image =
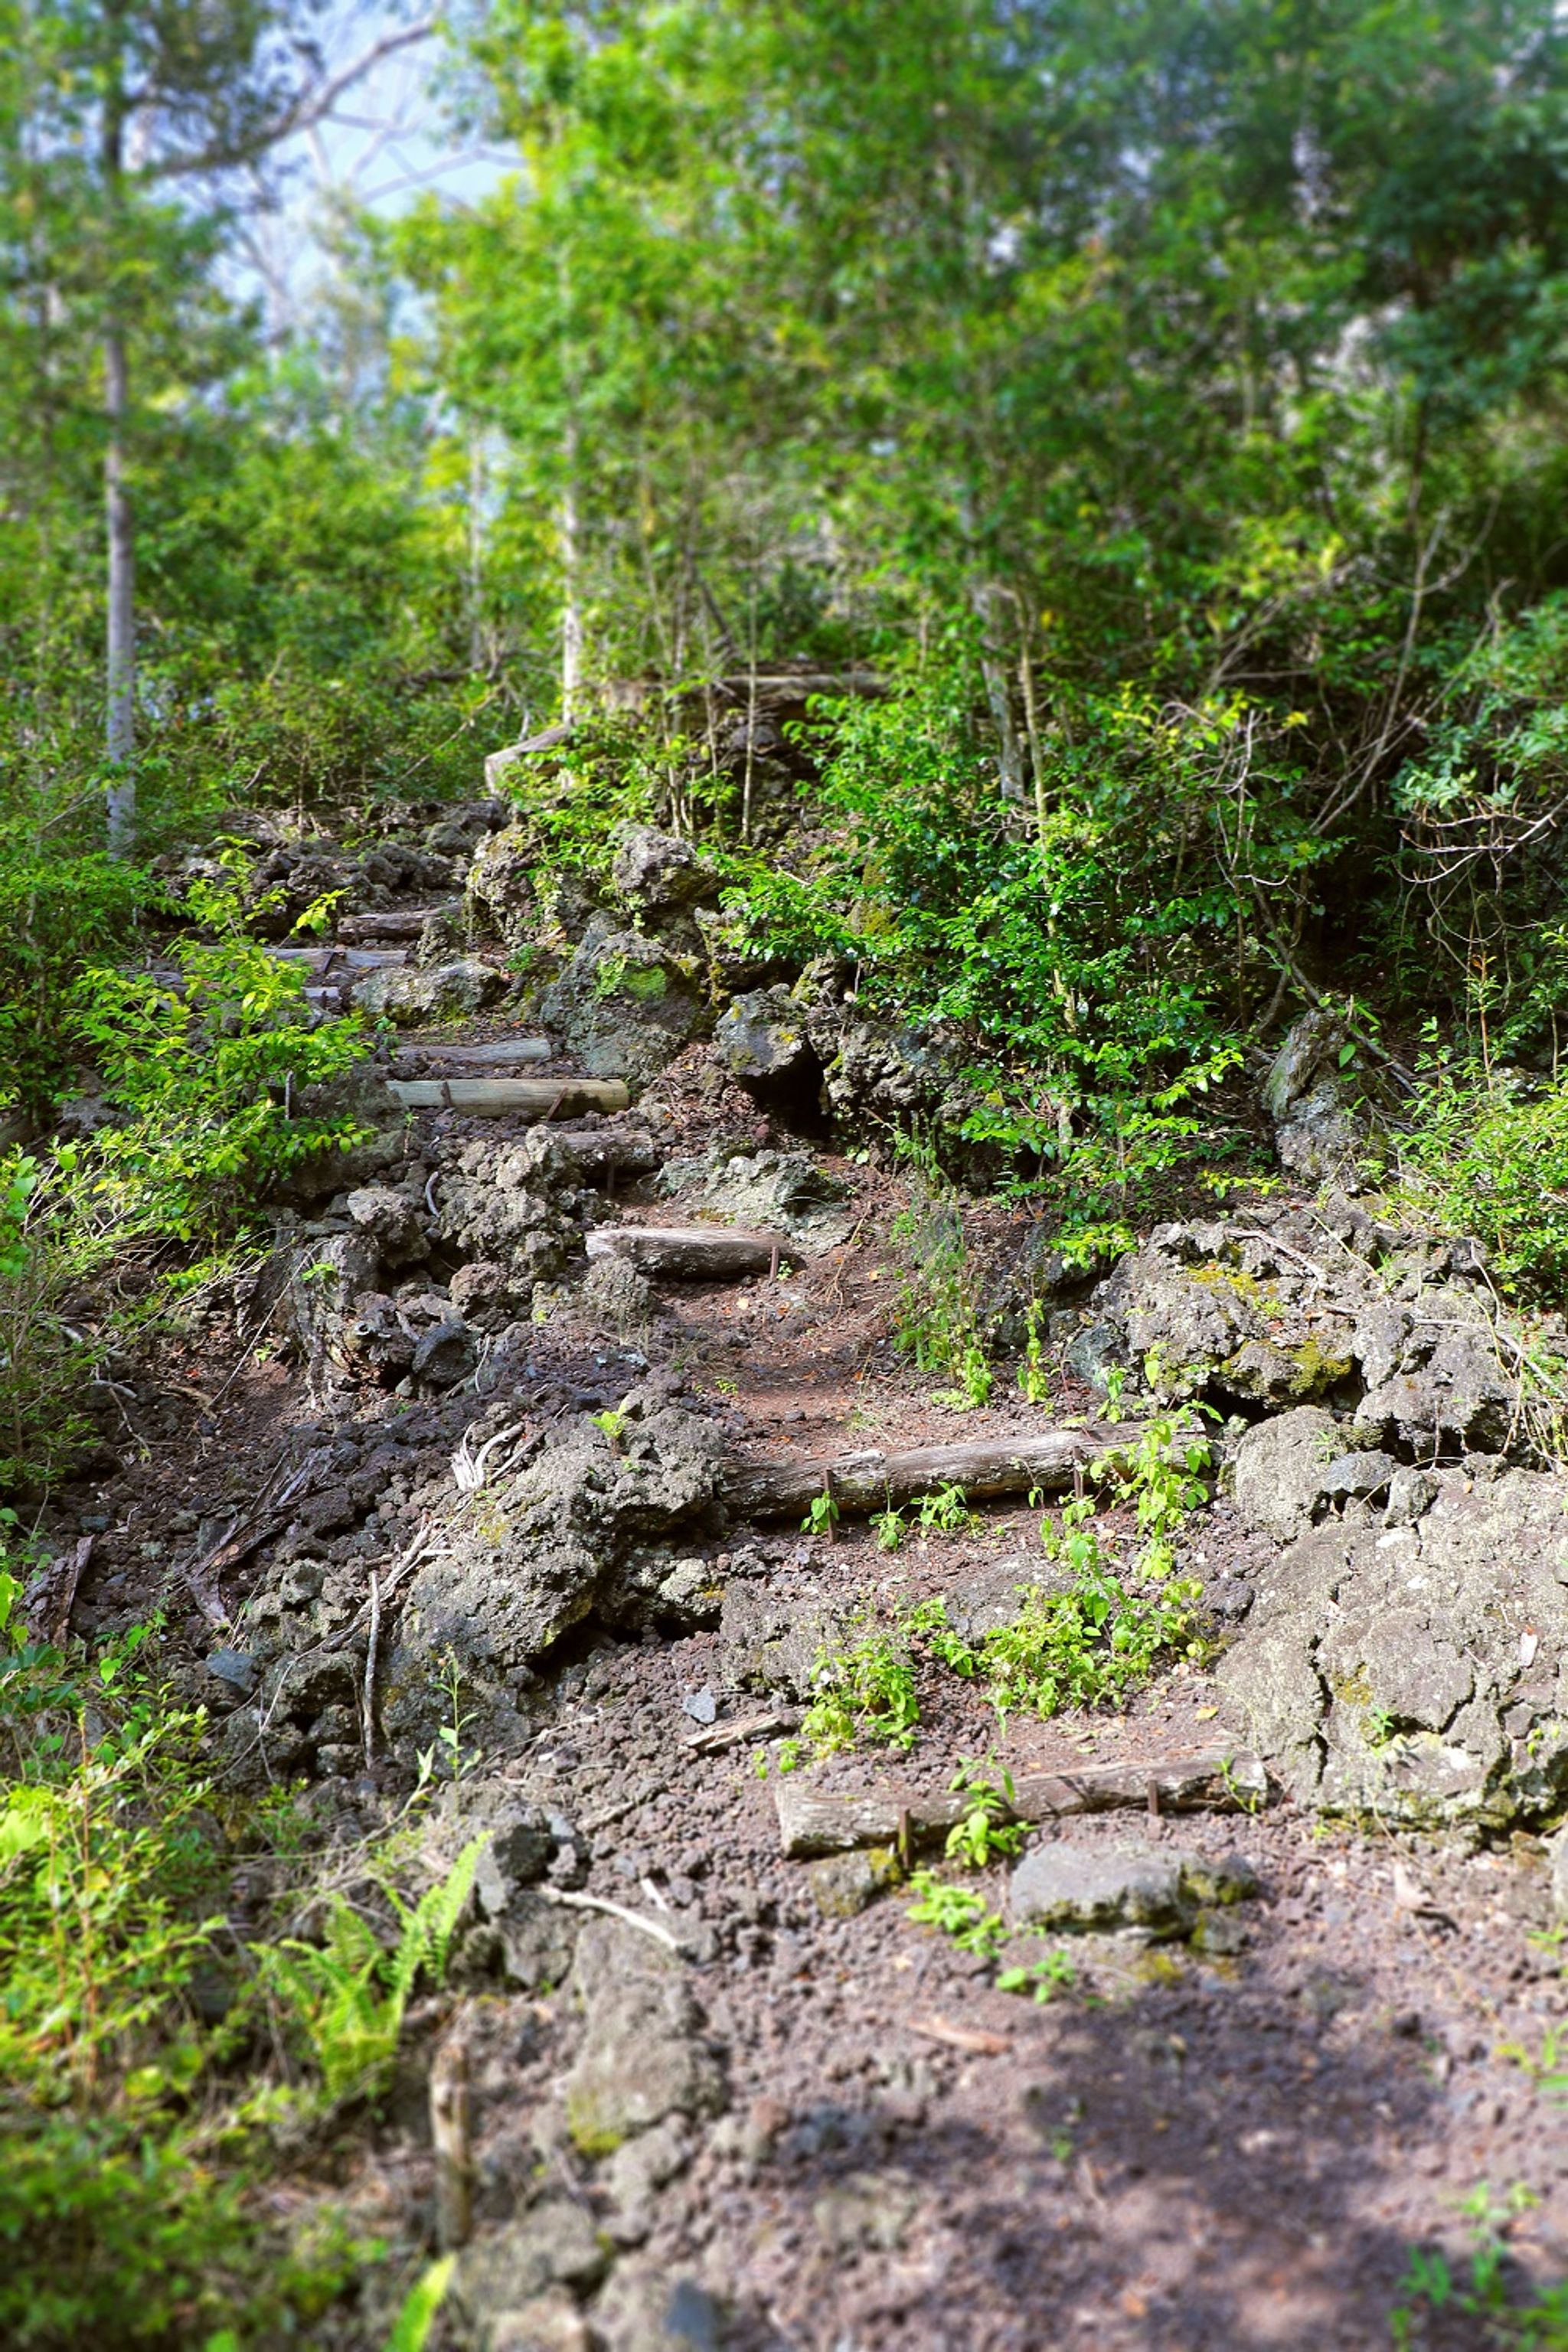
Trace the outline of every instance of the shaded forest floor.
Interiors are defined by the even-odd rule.
[[[996,1990],[991,1962],[910,1919],[908,1889],[868,1893],[847,1861],[811,1864],[781,1853],[777,1737],[702,1753],[705,1731],[759,1712],[755,1643],[718,1624],[622,1635],[586,1625],[563,1643],[520,1699],[527,1736],[496,1769],[458,1727],[459,1779],[442,1804],[470,1826],[530,1803],[569,1821],[590,1861],[577,1891],[632,1908],[675,1937],[687,1993],[654,2029],[612,2012],[637,1930],[585,1965],[570,1907],[540,1917],[523,1956],[461,1948],[447,1990],[414,2012],[395,2094],[319,2144],[297,2181],[410,2250],[431,2240],[437,2185],[425,2077],[460,2020],[471,2084],[472,2230],[436,2344],[788,2347],[805,2352],[1041,2347],[1234,2347],[1384,2343],[1415,2246],[1446,2245],[1462,2273],[1479,2193],[1524,2283],[1568,2270],[1568,2117],[1551,2078],[1568,2004],[1539,1847],[1473,1851],[1323,1825],[1296,1808],[1132,1820],[1139,1841],[1213,1860],[1239,1853],[1258,1879],[1217,1952],[1128,1933],[1058,1937],[1066,1959],[1044,2002]],[[657,1284],[651,1316],[632,1334],[567,1313],[539,1326],[520,1403],[549,1419],[610,1411],[639,1382],[709,1418],[727,1446],[754,1460],[1003,1436],[1099,1409],[1092,1394],[1062,1374],[1047,1402],[946,1411],[890,1347],[892,1180],[806,1144],[845,1192],[849,1236],[784,1280]],[[212,1632],[168,1570],[195,1525],[262,1496],[281,1465],[336,1441],[362,1462],[391,1429],[438,1475],[478,1399],[420,1403],[237,1343],[223,1318],[177,1344],[124,1403],[127,1467],[56,1498],[57,1530],[95,1533],[73,1624],[89,1636],[161,1608],[192,1694],[213,1701]],[[1184,1661],[1158,1674],[1126,1708],[997,1720],[974,1687],[923,1675],[919,1738],[908,1756],[838,1755],[815,1770],[821,1787],[944,1789],[961,1759],[990,1757],[1014,1773],[1192,1752],[1226,1723],[1205,1666]],[[730,1530],[718,1570],[747,1550],[747,1591],[783,1622],[962,1592],[998,1561],[1037,1549],[1037,1513],[1014,1501],[881,1552],[862,1522],[811,1532],[777,1521]],[[600,2156],[572,2127],[563,2086],[595,2033],[625,2090],[671,2036],[700,2057],[700,2093],[648,2094],[647,2127]],[[696,1047],[659,1084],[667,1158],[736,1143],[801,1148],[727,1085]],[[346,1840],[374,1832],[409,1778],[407,1754],[313,1776],[318,1816]],[[1184,1538],[1203,1578],[1257,1575],[1258,1547],[1220,1498]],[[424,1162],[448,1167],[466,1143],[499,1155],[524,1129],[443,1111],[418,1117]],[[1415,2341],[1474,2346],[1478,2319],[1421,2312]],[[623,1222],[667,1217],[650,1176],[618,1195]],[[1127,1839],[1125,1815],[1061,1832],[1086,1852]],[[998,1862],[972,1883],[1001,1910],[1008,1865]]]

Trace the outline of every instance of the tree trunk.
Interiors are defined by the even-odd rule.
[[[136,819],[134,757],[135,631],[133,520],[126,477],[126,437],[129,400],[126,341],[117,288],[111,281],[103,343],[104,399],[107,436],[104,475],[108,569],[105,692],[105,747],[110,774],[107,793],[107,843],[112,856],[129,856],[133,844]],[[110,248],[110,269],[117,273],[122,219],[124,93],[116,86],[105,99],[101,159]]]
[[[563,720],[570,721],[578,714],[583,674],[584,632],[581,595],[580,521],[577,488],[578,445],[575,421],[569,419],[564,432],[564,472],[559,515],[563,592],[561,698]]]

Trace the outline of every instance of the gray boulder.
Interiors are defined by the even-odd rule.
[[[476,1013],[505,994],[510,983],[508,974],[475,958],[464,958],[426,968],[388,968],[368,974],[353,990],[353,1001],[362,1010],[405,1026],[458,1019]]]
[[[1339,1428],[1326,1410],[1305,1405],[1250,1427],[1238,1441],[1232,1466],[1237,1509],[1247,1523],[1281,1541],[1289,1541],[1310,1526],[1325,1494],[1329,1469],[1342,1443]]]
[[[555,1278],[581,1249],[583,1195],[574,1167],[545,1129],[537,1128],[518,1141],[500,1148],[486,1140],[464,1146],[454,1169],[442,1172],[436,1233],[468,1259],[503,1268],[514,1292],[524,1296],[534,1281]]]
[[[694,2277],[653,2260],[619,2265],[594,2310],[595,2335],[606,2352],[721,2352],[725,2340],[721,2308],[713,2295]]]
[[[1502,1826],[1560,1810],[1568,1778],[1568,1480],[1516,1469],[1485,1480],[1451,1469],[1425,1475],[1431,1501],[1415,1517],[1357,1524],[1331,1518],[1298,1536],[1259,1578],[1247,1627],[1219,1664],[1216,1677],[1275,1772],[1300,1801],[1331,1812],[1417,1826]]]
[[[847,1239],[856,1221],[849,1206],[850,1188],[803,1150],[769,1150],[751,1154],[720,1151],[703,1160],[672,1160],[665,1171],[664,1189],[693,1206],[704,1222],[714,1215],[750,1231],[782,1232],[808,1254],[829,1250]]]
[[[616,893],[631,908],[649,916],[658,916],[715,896],[719,880],[711,866],[685,841],[646,826],[626,824],[618,835],[610,875]]]
[[[349,1194],[344,1204],[348,1216],[375,1242],[384,1261],[393,1266],[417,1263],[429,1256],[430,1244],[421,1188],[415,1184],[404,1186],[378,1184],[356,1189]]]
[[[778,985],[737,995],[721,1014],[714,1034],[714,1047],[729,1074],[743,1083],[764,1088],[816,1071],[816,1058],[806,1036],[803,1009],[785,986]]]
[[[529,2307],[557,2284],[584,2294],[600,2283],[609,2264],[590,2211],[569,2198],[554,2194],[542,2200],[519,2218],[486,2233],[463,2249],[451,2279],[451,2297],[471,2327],[479,2352],[520,2352],[529,2338],[520,2331],[529,2324]]]
[[[1326,1007],[1313,1007],[1293,1025],[1271,1066],[1263,1088],[1265,1107],[1274,1125],[1276,1151],[1284,1168],[1308,1181],[1352,1180],[1368,1140],[1366,1124],[1352,1107],[1352,1090],[1342,1073],[1340,1057],[1350,1035],[1342,1017]]]
[[[657,1075],[708,1025],[700,958],[636,930],[616,929],[608,916],[592,918],[571,959],[540,1000],[539,1018],[582,1062],[588,1075],[645,1082]]]
[[[1131,1843],[1084,1847],[1063,1842],[1037,1847],[1014,1870],[1009,1885],[1008,1916],[1014,1927],[1099,1928],[1132,1925],[1169,1929],[1180,1925],[1182,1916],[1182,1857],[1173,1850]]]
[[[564,1632],[595,1613],[615,1623],[643,1622],[648,1604],[636,1585],[636,1567],[647,1544],[711,1513],[721,1485],[721,1458],[709,1423],[668,1406],[629,1424],[616,1439],[586,1417],[573,1423],[523,1464],[471,1494],[454,1495],[438,1555],[424,1563],[411,1579],[399,1645],[389,1672],[384,1720],[391,1733],[416,1736],[430,1717],[432,1663],[451,1654],[479,1700],[502,1705]]]
[[[614,1918],[593,1918],[580,1934],[572,1988],[584,2012],[584,2038],[565,2082],[567,2120],[578,2150],[592,2157],[610,2154],[630,2137],[652,2128],[674,2115],[690,2118],[718,2113],[725,2104],[722,2071],[703,2036],[704,2020],[680,1960],[645,1934]]]

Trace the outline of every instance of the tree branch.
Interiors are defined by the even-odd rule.
[[[344,93],[388,57],[427,39],[437,29],[436,19],[426,19],[379,38],[338,72],[321,82],[308,83],[296,92],[280,111],[245,138],[230,142],[216,141],[203,148],[165,154],[146,167],[144,176],[149,179],[191,176],[238,168],[293,135],[315,127],[329,116]]]

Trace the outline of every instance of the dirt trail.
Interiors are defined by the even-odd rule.
[[[1179,1937],[1054,1937],[1073,1973],[1044,2004],[997,1990],[993,1966],[910,1919],[896,1887],[858,1908],[866,1864],[787,1861],[780,1849],[777,1739],[702,1752],[705,1728],[792,1703],[759,1674],[759,1622],[805,1630],[832,1612],[963,1592],[1038,1544],[1035,1511],[1000,1501],[961,1533],[916,1535],[890,1556],[848,1518],[828,1538],[780,1522],[682,1538],[725,1598],[686,1624],[580,1622],[514,1692],[519,1728],[500,1755],[478,1755],[437,1823],[552,1822],[551,1876],[520,1875],[464,1943],[449,1993],[422,2011],[399,2098],[348,2159],[350,2205],[402,2242],[432,2231],[436,2179],[423,2079],[454,2018],[470,2045],[474,2232],[438,2341],[487,2347],[732,2346],[736,2352],[1000,2352],[1080,2343],[1097,2347],[1369,2347],[1383,2343],[1413,2242],[1467,2243],[1460,2200],[1524,2183],[1536,2200],[1509,2229],[1513,2256],[1540,2279],[1568,2268],[1568,2118],[1545,2081],[1565,2007],[1543,1868],[1531,1844],[1474,1853],[1333,1831],[1278,1800],[1259,1813],[1109,1814],[1029,1834],[1095,1853],[1128,1840],[1210,1864],[1239,1855],[1258,1884],[1207,1951]],[[209,1654],[255,1649],[247,1600],[284,1576],[363,1578],[407,1540],[466,1424],[524,1416],[548,1449],[642,1382],[753,1459],[1034,1432],[1096,1404],[1068,1379],[1043,1407],[1013,1401],[958,1417],[890,1349],[890,1181],[775,1129],[694,1049],[652,1089],[661,1162],[731,1149],[805,1149],[842,1194],[847,1237],[784,1269],[717,1284],[656,1281],[647,1318],[621,1329],[569,1302],[540,1322],[495,1394],[475,1375],[438,1392],[269,1352],[286,1318],[240,1349],[224,1312],[121,1408],[143,1456],[105,1485],[62,1497],[61,1526],[96,1538],[75,1609],[79,1631],[134,1618],[155,1595],[174,1613],[192,1682],[224,1717]],[[943,1790],[962,1759],[994,1755],[1013,1774],[1202,1749],[1227,1722],[1208,1674],[1185,1664],[1163,1675],[1126,1710],[997,1720],[973,1685],[922,1667],[919,1741],[895,1769],[863,1750],[818,1769],[827,1790],[895,1780]],[[215,1633],[174,1575],[289,1463],[348,1438],[352,1496],[279,1567],[289,1516],[214,1579],[231,1622]],[[332,1702],[268,1769],[311,1771],[345,1831],[372,1829],[410,1774],[408,1744],[384,1731],[368,1771]],[[491,1162],[537,1131],[528,1122],[419,1109],[413,1123],[431,1201],[471,1144]],[[1256,1572],[1256,1549],[1223,1500],[1187,1536],[1204,1578]],[[668,1223],[657,1173],[620,1181],[600,1214]],[[584,1894],[643,1916],[679,1948],[578,1904]],[[440,1244],[419,1279],[447,1297],[457,1255]],[[973,1881],[992,1908],[1005,1908],[1006,1863]],[[1476,2322],[1453,2319],[1417,2340],[1472,2345]],[[377,1434],[400,1440],[410,1474],[376,1466]],[[474,1044],[506,1033],[475,1022],[450,1034]]]

